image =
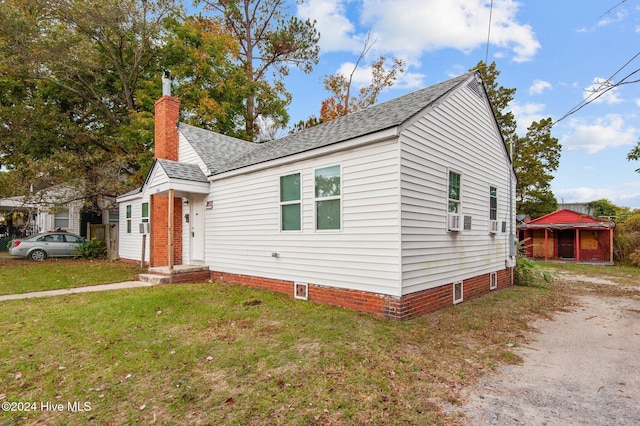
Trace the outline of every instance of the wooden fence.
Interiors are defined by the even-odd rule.
[[[117,224],[87,224],[87,239],[91,239],[96,238],[97,240],[104,241],[107,249],[107,258],[110,260],[118,260],[118,240],[119,236]]]

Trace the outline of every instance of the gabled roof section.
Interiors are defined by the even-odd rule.
[[[393,128],[403,124],[462,84],[468,81],[476,72],[471,72],[406,95],[310,128],[301,132],[261,144],[243,141],[180,123],[179,129],[205,163],[213,175],[316,149]]]
[[[519,226],[519,229],[532,229],[555,228],[562,228],[579,227],[584,226],[609,228],[615,226],[613,222],[598,219],[592,216],[566,209],[562,209],[538,218],[537,218]]]
[[[164,159],[157,159],[157,164],[162,167],[169,179],[177,179],[195,182],[199,182],[208,183],[208,179],[202,171],[196,164],[182,163]]]

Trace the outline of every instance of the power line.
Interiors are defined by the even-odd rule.
[[[490,7],[489,21],[486,47],[485,58],[485,64],[488,64],[488,57],[490,38],[492,20],[493,0],[491,0]]]
[[[599,17],[598,19],[602,18],[610,13],[616,8],[627,1],[628,0],[621,0],[621,1],[612,7]]]
[[[609,91],[623,84],[629,84],[633,82],[626,81],[632,76],[640,71],[640,69],[637,69],[627,75],[616,83],[613,83],[613,79],[626,67],[640,55],[640,51],[639,51],[612,75],[607,79],[601,82],[599,86],[593,90],[589,96],[588,96],[553,123],[552,125],[554,125],[570,116],[589,104],[594,102]]]

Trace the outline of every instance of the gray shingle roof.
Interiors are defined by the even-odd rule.
[[[157,163],[161,166],[169,178],[174,179],[188,180],[188,181],[208,183],[208,179],[197,164],[182,163],[164,159],[156,159]]]
[[[178,123],[179,130],[189,142],[200,157],[205,163],[210,171],[214,174],[224,169],[228,163],[255,148],[256,144],[199,128],[182,123]]]
[[[468,80],[475,73],[468,73],[446,81],[400,97],[313,127],[301,132],[271,141],[259,144],[244,141],[184,124],[179,125],[180,130],[203,160],[214,175],[220,173],[237,169],[334,144],[399,126],[412,118],[452,90]]]

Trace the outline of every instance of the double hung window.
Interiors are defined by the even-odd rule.
[[[280,214],[281,231],[301,230],[301,184],[300,173],[293,174],[280,177]]]
[[[339,165],[336,165],[315,170],[314,188],[315,200],[316,226],[316,230],[337,230],[341,229],[341,170]]]
[[[449,170],[448,196],[448,213],[461,213],[460,203],[461,197],[461,175],[458,173]]]

